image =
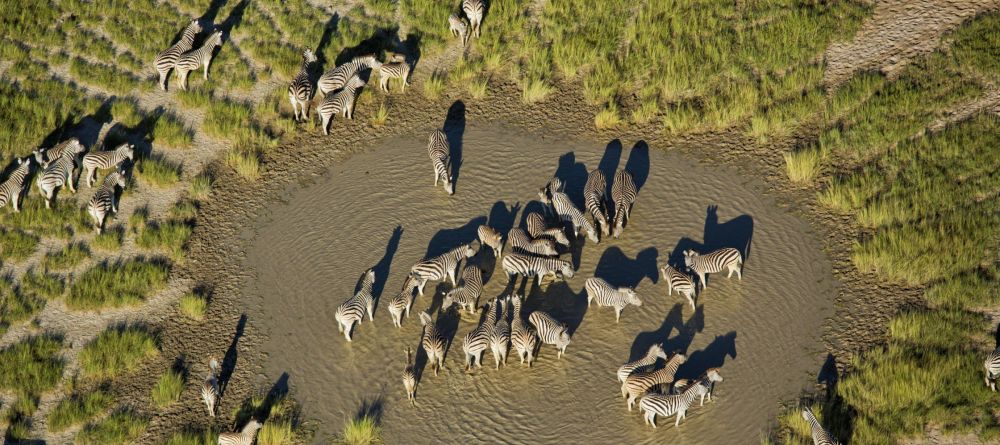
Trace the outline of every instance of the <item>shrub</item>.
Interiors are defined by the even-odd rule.
[[[75,267],[91,255],[85,244],[79,243],[73,243],[65,246],[60,251],[49,252],[42,258],[41,265],[47,270],[66,270]]]
[[[13,262],[20,262],[32,254],[35,250],[39,241],[38,237],[19,230],[0,230],[0,258]]]
[[[135,305],[144,300],[152,292],[162,287],[167,280],[169,268],[167,265],[142,259],[132,259],[125,261],[99,264],[84,272],[72,283],[66,302],[67,307],[73,310],[91,310]]]
[[[183,373],[177,370],[172,369],[165,372],[160,378],[151,391],[151,397],[155,405],[160,408],[166,407],[179,399],[184,386],[185,381]]]
[[[191,292],[183,295],[179,301],[179,308],[182,314],[192,319],[201,321],[204,317],[208,303],[206,298],[195,293]]]
[[[47,417],[47,428],[53,432],[59,432],[71,427],[87,422],[111,408],[114,402],[113,395],[100,390],[87,393],[74,395],[59,402]]]
[[[148,420],[128,411],[120,411],[96,423],[87,426],[76,435],[75,440],[76,445],[122,445],[133,443],[145,430],[148,425]]]
[[[95,339],[84,347],[79,356],[81,373],[84,377],[96,379],[115,378],[125,373],[135,371],[142,362],[159,354],[157,342],[153,335],[141,328],[132,326],[121,328],[112,328],[104,331]]]

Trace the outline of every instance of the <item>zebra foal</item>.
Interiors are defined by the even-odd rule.
[[[585,287],[587,294],[588,308],[593,300],[601,307],[614,307],[616,314],[616,323],[619,322],[621,312],[628,305],[640,306],[643,304],[633,289],[628,287],[615,287],[603,279],[596,277],[591,277],[586,280]]]
[[[684,257],[685,265],[698,276],[699,281],[702,288],[707,287],[706,274],[711,273],[717,273],[727,269],[728,273],[727,278],[731,278],[732,274],[736,272],[740,281],[742,276],[741,269],[743,261],[740,252],[734,248],[722,248],[703,255],[691,249],[684,251]]]
[[[380,80],[380,88],[388,94],[389,90],[388,84],[390,79],[401,79],[401,92],[405,92],[405,88],[408,84],[408,80],[412,67],[405,61],[396,61],[398,62],[383,63],[378,69]]]
[[[0,186],[0,208],[4,207],[10,201],[15,213],[20,211],[20,203],[26,187],[27,177],[30,172],[32,157],[17,158],[17,166]]]
[[[134,145],[129,143],[124,143],[111,150],[88,153],[84,155],[81,162],[87,182],[88,187],[92,187],[96,179],[96,175],[97,171],[116,167],[126,159],[132,162],[134,155]]]
[[[369,320],[373,322],[374,300],[372,293],[375,276],[374,270],[369,269],[365,274],[362,280],[361,286],[357,293],[338,307],[335,314],[335,318],[338,324],[338,330],[344,334],[347,341],[352,341],[352,337],[351,332],[355,323],[360,323],[363,319],[365,314],[367,313]]]
[[[462,42],[463,46],[467,45],[469,34],[469,25],[465,20],[456,13],[452,13],[449,17],[449,28],[452,35],[460,38]]]
[[[502,253],[504,241],[501,233],[489,226],[485,225],[480,225],[477,230],[477,236],[481,243],[492,248],[495,257],[499,258]]]
[[[401,328],[403,313],[408,318],[414,298],[414,291],[416,288],[416,283],[412,276],[407,276],[400,292],[390,300],[386,306],[395,327]]]
[[[306,49],[302,55],[303,61],[300,70],[293,79],[288,89],[288,97],[293,109],[295,122],[308,121],[309,103],[313,97],[314,91],[312,83],[310,79],[310,72],[313,64],[317,61],[317,57],[310,49]]]
[[[1000,376],[1000,347],[999,347],[989,354],[984,362],[985,374],[985,380],[986,384],[992,391],[996,392],[996,381]]]
[[[255,419],[252,419],[242,428],[240,432],[224,432],[219,434],[218,439],[218,445],[251,445],[255,442],[258,432],[263,425]]]
[[[94,221],[95,228],[98,234],[102,233],[105,217],[110,213],[117,213],[116,187],[120,187],[124,189],[126,185],[126,180],[124,174],[119,170],[108,175],[88,203],[87,209],[89,214]]]
[[[696,292],[696,287],[690,276],[667,264],[661,270],[662,275],[668,286],[668,295],[672,295],[675,290],[686,297],[693,310],[696,308],[695,302]]]

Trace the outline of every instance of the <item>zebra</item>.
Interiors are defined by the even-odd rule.
[[[500,257],[503,249],[504,241],[501,233],[491,227],[484,225],[480,225],[477,230],[477,236],[481,243],[492,248],[496,258]]]
[[[92,187],[96,179],[96,174],[98,170],[107,169],[115,167],[127,159],[132,162],[134,154],[134,145],[129,143],[123,143],[114,149],[110,150],[89,153],[83,156],[81,164],[85,172],[88,187]]]
[[[48,166],[48,164],[60,158],[67,150],[74,149],[77,145],[81,145],[77,138],[71,138],[60,143],[53,147],[46,149],[40,148],[33,151],[33,154],[38,164],[44,168]]]
[[[471,370],[472,366],[481,367],[481,361],[484,351],[490,347],[492,335],[497,319],[497,305],[488,303],[482,307],[486,312],[486,316],[484,320],[464,337],[463,348],[465,355],[466,371]]]
[[[428,312],[421,312],[420,317],[423,327],[423,331],[421,339],[421,346],[424,350],[428,361],[434,369],[434,375],[437,376],[439,369],[443,368],[444,359],[444,355],[447,348],[447,341],[443,335],[438,329],[435,323]],[[450,301],[446,298],[442,308],[450,307]]]
[[[814,445],[840,445],[840,444],[831,433],[824,429],[813,413],[808,407],[802,411],[802,418],[809,424]]]
[[[378,70],[380,78],[380,88],[387,93],[389,92],[388,81],[395,78],[401,79],[401,92],[405,92],[405,88],[408,84],[408,80],[412,67],[405,61],[385,63],[380,66]]]
[[[531,212],[526,218],[526,225],[527,231],[532,238],[547,237],[553,239],[556,243],[566,247],[570,245],[569,241],[561,227],[548,227],[543,216],[535,212]]]
[[[741,254],[736,248],[724,248],[705,254],[700,254],[693,250],[684,250],[684,256],[685,266],[697,275],[702,288],[708,287],[705,275],[709,273],[718,273],[725,269],[729,271],[727,278],[731,278],[732,274],[736,272],[740,281],[742,277],[741,269],[743,261]]]
[[[606,210],[605,197],[607,186],[605,174],[598,169],[595,169],[589,173],[583,192],[585,205],[594,218],[595,223],[600,229],[602,236],[608,236],[610,232]]]
[[[434,169],[434,185],[436,188],[439,178],[443,180],[446,192],[451,196],[454,192],[454,186],[449,172],[450,164],[450,159],[449,155],[450,149],[450,145],[444,132],[440,130],[435,130],[429,136],[427,150]]]
[[[691,381],[688,379],[678,379],[673,382],[671,389],[668,392],[669,395],[675,395],[683,393],[684,389],[691,385]]]
[[[484,0],[462,0],[462,9],[469,20],[471,28],[477,39],[480,37],[480,29],[485,10],[485,5]]]
[[[365,82],[360,77],[356,76],[351,78],[341,90],[334,94],[325,97],[323,101],[317,106],[317,114],[320,118],[323,131],[325,136],[329,134],[329,123],[332,118],[337,115],[341,115],[349,119],[353,119],[353,113],[357,90],[364,86]]]
[[[518,275],[522,275],[526,278],[535,277],[540,286],[543,277],[550,274],[554,275],[558,273],[565,278],[572,278],[575,273],[570,262],[554,258],[547,258],[528,255],[517,253],[509,253],[503,257],[502,265],[509,279],[512,279]]]
[[[413,291],[416,289],[416,283],[412,276],[407,276],[400,292],[388,302],[387,309],[396,328],[401,328],[401,323],[404,311],[408,319],[414,296]]]
[[[224,432],[219,434],[218,439],[218,445],[252,445],[256,438],[258,431],[263,425],[255,419],[251,419],[242,429],[240,432]]]
[[[452,13],[449,17],[449,25],[452,35],[460,38],[464,47],[467,45],[469,34],[469,26],[466,20],[465,20],[456,13]]]
[[[524,319],[521,314],[521,306],[524,300],[524,296],[514,294],[511,299],[512,305],[511,342],[518,354],[522,366],[527,359],[528,366],[531,367],[534,357],[534,352],[538,345],[538,339],[533,329]]]
[[[201,386],[201,395],[208,411],[210,417],[215,417],[215,409],[220,393],[218,380],[220,373],[220,368],[218,360],[211,356],[209,363],[209,373]]]
[[[986,384],[992,391],[996,392],[996,381],[1000,376],[1000,347],[998,347],[990,354],[989,354],[984,363],[985,371],[985,380]]]
[[[682,393],[678,395],[665,395],[653,393],[647,394],[643,396],[639,403],[640,410],[644,413],[644,422],[656,428],[655,419],[657,415],[666,416],[672,415],[676,413],[675,427],[679,425],[680,420],[686,416],[686,412],[693,403],[694,399],[705,392],[707,390],[702,381],[686,387]]]
[[[509,346],[511,338],[511,330],[510,325],[507,319],[508,306],[510,302],[510,296],[501,299],[497,299],[497,304],[500,308],[500,316],[490,333],[490,348],[495,360],[495,369],[499,369],[501,362],[506,366],[506,362],[509,350]]]
[[[412,360],[412,356],[410,347],[406,347],[406,360],[407,364],[402,373],[402,382],[411,406],[415,406],[415,391],[417,383],[416,374],[416,368],[414,363]]]
[[[300,70],[293,79],[288,89],[288,96],[293,109],[295,121],[308,121],[308,117],[309,103],[313,96],[314,90],[310,78],[311,65],[316,62],[317,58],[311,49],[306,49],[302,55],[303,61]]]
[[[547,194],[544,190],[539,194],[544,203],[549,205],[562,221],[570,223],[574,231],[574,237],[579,237],[581,228],[586,232],[589,239],[593,242],[599,242],[596,230],[589,220],[585,218],[580,210],[576,208],[568,196],[555,188],[550,187]],[[558,185],[558,179],[554,182]]]
[[[625,381],[629,375],[638,370],[655,364],[658,358],[666,360],[667,356],[661,344],[654,344],[648,349],[646,354],[637,360],[624,364],[618,369],[617,374],[618,379],[621,384],[621,392],[623,398],[627,396]]]
[[[462,258],[470,258],[475,255],[476,250],[471,243],[466,243],[438,256],[420,261],[412,267],[410,273],[418,282],[419,293],[422,297],[424,288],[428,280],[443,281],[446,277],[454,286],[456,283],[456,274]]]
[[[642,302],[636,294],[633,288],[625,287],[614,287],[606,281],[597,277],[591,277],[586,280],[585,285],[585,289],[587,293],[588,307],[590,306],[591,302],[596,300],[598,306],[605,307],[609,306],[614,308],[616,313],[616,323],[619,322],[621,312],[627,305],[642,306]]]
[[[65,150],[61,153],[60,157],[49,163],[35,181],[40,191],[45,198],[46,208],[50,208],[53,195],[56,189],[64,185],[68,186],[72,194],[76,192],[73,182],[73,174],[76,164],[76,156],[84,151],[83,145],[76,141],[76,143],[67,146]]]
[[[478,300],[482,293],[483,283],[481,270],[477,265],[467,264],[463,271],[462,282],[462,286],[456,287],[449,291],[445,296],[450,298],[463,309],[470,313],[474,313]]]
[[[175,66],[181,81],[181,89],[186,91],[187,85],[187,79],[189,72],[197,69],[203,67],[203,77],[206,82],[208,79],[208,72],[215,48],[222,46],[222,31],[218,30],[210,35],[205,41],[200,48],[183,54],[178,60]]]
[[[704,401],[707,396],[709,402],[711,402],[711,397],[714,390],[715,383],[721,382],[724,380],[719,371],[721,368],[709,368],[701,379],[706,389],[701,395],[701,401],[700,405],[704,406]]]
[[[363,319],[366,312],[369,320],[373,322],[374,298],[371,293],[375,277],[375,273],[373,269],[369,269],[364,275],[362,280],[361,287],[357,293],[338,307],[335,314],[335,318],[338,324],[338,330],[344,334],[347,341],[352,341],[351,331],[355,323],[360,323]]]
[[[638,398],[652,388],[659,385],[669,384],[673,382],[677,370],[687,359],[686,355],[678,353],[673,355],[667,362],[664,368],[658,370],[647,372],[635,372],[626,377],[625,386],[628,397],[627,404],[630,411]]]
[[[30,173],[32,157],[17,158],[17,166],[0,186],[0,208],[4,207],[10,201],[15,213],[20,211],[20,204],[27,182],[27,177]]]
[[[159,75],[159,85],[162,91],[166,91],[166,81],[170,70],[173,69],[183,54],[190,50],[197,34],[201,32],[202,28],[197,19],[193,19],[187,26],[183,32],[181,38],[172,46],[157,55],[154,61],[154,65],[155,69]]]
[[[317,82],[317,90],[325,96],[332,92],[345,87],[352,78],[360,74],[363,70],[376,68],[381,66],[381,62],[376,59],[374,55],[357,56],[350,61],[340,65],[322,74]]]
[[[561,358],[565,353],[566,348],[571,341],[571,337],[567,327],[547,313],[540,311],[533,311],[527,318],[536,331],[541,343],[554,345],[557,349],[557,358]]]
[[[696,288],[690,276],[667,264],[660,270],[668,286],[668,295],[672,295],[673,290],[677,290],[680,294],[685,296],[690,304],[693,310],[696,308],[695,302],[696,292]]]
[[[545,256],[558,256],[555,244],[552,240],[544,238],[535,239],[531,239],[523,229],[516,227],[508,231],[508,238],[514,251],[519,251],[523,253]]]
[[[615,175],[611,190],[612,199],[614,203],[615,207],[613,237],[618,238],[621,236],[625,223],[630,217],[630,212],[636,198],[637,188],[631,175],[623,169],[619,169]]]
[[[122,171],[116,171],[108,175],[88,203],[87,209],[89,214],[94,221],[95,228],[98,234],[102,233],[105,218],[108,213],[117,213],[117,201],[115,195],[115,186],[125,188],[126,184],[126,179]]]

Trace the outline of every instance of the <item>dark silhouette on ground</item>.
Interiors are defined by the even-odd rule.
[[[838,380],[838,372],[835,357],[831,354],[829,352],[817,376],[817,382],[824,385],[826,389],[826,395],[828,400],[835,395],[836,387]]]
[[[586,182],[588,174],[588,170],[584,164],[576,160],[576,156],[574,152],[569,152],[560,156],[556,170],[553,176],[561,180],[562,182],[563,191],[570,199],[578,209],[585,209],[583,197],[583,188]],[[539,189],[545,185],[545,184],[538,184]]]
[[[606,196],[610,197],[610,188],[612,184],[613,178],[621,159],[623,151],[622,142],[618,139],[614,139],[608,143],[602,158],[597,167],[605,175],[607,182]]]
[[[328,66],[329,61],[326,56],[326,50],[332,42],[332,37],[337,33],[340,20],[340,14],[335,12],[326,23],[324,26],[323,32],[315,50],[317,61],[316,66],[322,71],[328,70],[334,68],[334,66]],[[311,78],[314,82],[319,76],[313,77],[316,73],[311,73]]]
[[[657,266],[658,256],[658,251],[654,246],[642,250],[637,254],[635,259],[628,258],[618,246],[611,246],[604,251],[595,268],[593,276],[601,278],[615,286],[625,286],[634,288],[638,287],[643,279],[648,278],[653,284],[658,281],[659,274]]]
[[[239,318],[233,338],[228,348],[222,361],[219,379],[220,398],[225,394],[232,375],[236,367],[238,359],[238,343],[244,332],[247,320],[247,314],[242,314]]]
[[[664,349],[668,354],[677,353],[686,353],[696,333],[701,332],[704,328],[704,306],[698,306],[692,316],[685,322],[683,318],[683,310],[684,304],[677,303],[668,312],[660,326],[656,330],[639,333],[631,346],[628,362],[644,356],[652,344],[662,344]],[[670,337],[671,332],[676,329],[677,333],[674,337]]]
[[[632,177],[638,191],[641,191],[648,178],[650,167],[649,147],[645,141],[638,141],[632,148],[629,153],[629,157],[624,168]]]
[[[678,371],[677,376],[679,378],[695,379],[700,377],[709,369],[724,366],[726,356],[735,359],[737,356],[736,341],[737,335],[736,331],[732,331],[724,335],[718,336],[705,348],[701,350],[690,352],[687,360]],[[722,370],[723,378],[726,371]]]
[[[523,294],[527,297],[521,308],[526,319],[531,312],[538,310],[544,311],[554,318],[567,326],[571,335],[579,328],[588,310],[586,296],[583,291],[574,292],[565,281],[557,280],[539,287],[534,280],[526,285],[527,293]]]
[[[356,412],[354,418],[356,421],[367,417],[372,419],[376,425],[380,425],[384,411],[384,400],[382,395],[379,395],[370,400],[363,400],[362,403]]]
[[[380,301],[391,270],[391,264],[394,256],[398,248],[403,231],[402,226],[397,226],[394,230],[387,244],[384,255],[380,260],[373,268],[375,275],[375,279],[372,290],[376,310]]]
[[[704,231],[703,253],[721,248],[730,247],[739,250],[745,262],[749,258],[754,226],[754,221],[752,216],[744,214],[719,224],[718,213],[718,206],[711,205],[707,207]]]
[[[228,42],[232,30],[238,27],[242,22],[245,11],[249,4],[249,0],[242,0],[235,6],[225,20],[216,27],[223,32],[223,46],[227,40]],[[216,48],[217,53],[221,48]]]
[[[449,154],[450,170],[451,177],[456,191],[457,191],[457,184],[462,163],[463,143],[463,137],[466,125],[466,108],[464,102],[457,100],[450,106],[441,130],[446,134],[450,150]]]
[[[426,250],[424,258],[431,258],[440,255],[453,249],[465,243],[468,243],[478,239],[477,231],[479,226],[486,223],[488,217],[484,216],[477,216],[465,224],[455,229],[443,229],[438,231],[431,239]]]

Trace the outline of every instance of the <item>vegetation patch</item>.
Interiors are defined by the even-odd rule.
[[[99,264],[84,272],[73,282],[66,300],[67,307],[74,310],[93,310],[135,305],[146,299],[150,294],[163,286],[167,279],[169,267],[162,263],[139,259]]]
[[[218,440],[218,435],[210,430],[205,430],[207,431],[197,432],[187,431],[175,433],[168,438],[162,445],[216,445]]]
[[[0,258],[12,262],[18,262],[22,261],[34,252],[39,242],[39,238],[19,230],[0,230]]]
[[[70,243],[59,250],[46,253],[41,262],[42,267],[48,270],[54,270],[58,271],[70,269],[78,265],[90,256],[89,250],[85,244],[81,243]]]
[[[208,303],[206,298],[194,292],[190,292],[183,295],[180,299],[178,305],[182,314],[194,320],[203,320],[204,318]]]
[[[170,369],[163,374],[161,376],[154,386],[151,391],[151,398],[156,407],[163,408],[179,400],[182,391],[185,383],[185,378],[182,371],[174,369]]]
[[[92,420],[112,407],[114,400],[112,395],[102,390],[96,390],[91,392],[73,395],[60,401],[47,417],[47,428],[53,432],[59,432],[69,428]]]
[[[65,290],[65,285],[63,281],[59,276],[39,271],[33,268],[25,272],[20,278],[18,288],[18,292],[28,295],[46,299],[53,299],[62,296]]]
[[[88,425],[75,436],[75,445],[122,445],[133,443],[145,430],[148,425],[148,420],[130,411],[119,411],[96,423]]]
[[[0,334],[4,333],[11,324],[25,320],[33,316],[44,308],[46,300],[28,292],[25,292],[20,289],[15,289],[13,285],[8,279],[0,278]]]
[[[126,373],[135,371],[143,361],[159,354],[158,344],[154,336],[144,329],[136,326],[131,326],[120,328],[111,328],[103,332],[94,340],[83,348],[79,356],[81,375],[88,378],[97,379],[114,378]]]
[[[24,395],[36,395],[55,387],[61,377],[65,365],[60,355],[62,344],[61,339],[50,335],[43,335],[29,338],[14,344],[0,351],[0,389]]]
[[[105,227],[103,231],[99,234],[95,235],[90,244],[95,249],[106,252],[115,252],[121,248],[124,238],[124,227],[120,225],[113,225],[115,226]]]
[[[144,229],[140,232],[136,238],[136,243],[140,248],[147,249],[153,249],[165,252],[177,261],[183,258],[183,248],[193,230],[190,225],[182,221],[173,220],[169,220],[162,223],[148,223]]]
[[[174,185],[180,180],[181,172],[181,167],[173,163],[160,156],[151,156],[140,161],[137,166],[136,170],[140,179],[149,184],[160,187],[164,187]]]

